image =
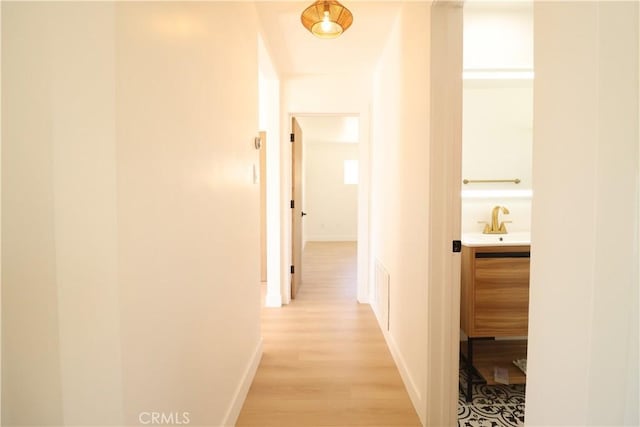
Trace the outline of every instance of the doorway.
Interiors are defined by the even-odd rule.
[[[509,2],[502,4],[489,3],[466,4],[463,13],[463,115],[461,209],[462,256],[461,305],[461,344],[459,425],[478,423],[480,419],[497,426],[519,425],[524,422],[529,288],[533,103],[533,2]]]
[[[316,253],[323,248],[330,252],[333,247],[339,248],[352,247],[356,250],[358,237],[359,195],[359,170],[360,144],[359,119],[357,115],[308,114],[292,116],[292,196],[292,245],[291,298],[294,299],[300,287],[304,285],[304,253],[306,248],[312,246]],[[354,299],[357,294],[356,279],[351,283]]]

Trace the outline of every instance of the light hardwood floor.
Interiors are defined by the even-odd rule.
[[[369,305],[356,303],[356,244],[351,242],[308,242],[303,257],[303,283],[296,298],[290,305],[280,308],[263,308],[262,327],[264,342],[264,354],[236,426],[420,426],[419,421]]]

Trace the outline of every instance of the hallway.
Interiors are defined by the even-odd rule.
[[[289,305],[278,309],[262,308],[262,333],[264,340],[264,354],[236,426],[416,426],[420,424],[370,306],[356,303],[356,242],[308,242],[303,257],[303,284],[296,299]]]

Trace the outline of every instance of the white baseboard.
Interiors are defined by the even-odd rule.
[[[265,306],[268,307],[281,307],[282,305],[282,297],[280,293],[274,292],[270,292],[267,289],[267,293],[265,297]]]
[[[388,331],[382,331],[389,349],[402,378],[403,382],[418,416],[423,426],[424,426],[426,421],[424,418],[424,414],[422,409],[425,405],[422,401],[421,394],[409,372],[409,371],[393,337]]]
[[[234,427],[236,422],[256,373],[263,353],[263,340],[261,337],[245,371],[241,381],[237,388],[230,406],[223,420],[223,426],[228,427]]]
[[[358,291],[357,298],[358,303],[363,304],[370,304],[370,300],[367,293],[365,292],[359,292]]]

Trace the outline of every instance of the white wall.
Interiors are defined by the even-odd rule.
[[[426,405],[427,337],[426,305],[427,301],[427,258],[429,199],[429,168],[424,166],[429,162],[429,35],[430,5],[426,3],[408,3],[403,6],[377,68],[372,107],[371,160],[371,268],[379,261],[389,273],[390,280],[389,311],[389,331],[384,334],[418,414],[424,422]]]
[[[344,160],[358,160],[359,144],[322,142],[313,142],[306,138],[304,144],[304,161],[305,177],[304,181],[305,197],[303,210],[308,214],[304,219],[304,241],[357,241],[358,195],[358,185],[344,184]]]
[[[336,74],[337,75],[291,76],[281,81],[281,129],[283,129],[281,159],[282,172],[281,179],[281,204],[288,207],[291,196],[291,145],[288,138],[291,127],[291,115],[314,115],[326,113],[354,115],[358,115],[360,122],[359,161],[360,159],[358,194],[358,265],[357,273],[358,281],[357,300],[362,303],[368,302],[369,296],[368,290],[369,226],[369,169],[369,107],[371,96],[371,76],[364,75]],[[291,242],[291,209],[285,209],[281,224],[282,228],[281,242]],[[288,271],[291,263],[291,245],[286,243],[282,245],[282,271]],[[282,278],[283,303],[290,303],[290,275],[286,274]],[[348,97],[335,96],[336,93],[340,94],[349,93]]]
[[[2,282],[3,330],[2,425],[51,425],[100,423],[113,425],[122,423],[122,387],[117,278],[115,120],[113,6],[102,4],[12,4],[2,4],[2,43],[3,201]]]
[[[638,223],[639,219],[638,104],[638,2],[542,2],[535,5],[535,46],[536,68],[534,120],[533,176],[534,188],[528,370],[526,419],[528,425],[638,425]]]
[[[529,70],[533,69],[533,36],[532,1],[486,2],[482,1],[476,2],[466,2],[464,9],[464,36],[463,66],[464,70]]]
[[[188,412],[193,425],[217,425],[234,422],[260,354],[259,311],[259,247],[258,186],[252,183],[252,166],[259,161],[252,142],[258,127],[257,39],[253,4],[209,3],[13,3],[2,5],[3,173],[3,250],[2,254],[3,352],[3,425],[140,425],[140,411]],[[220,42],[220,31],[235,40],[233,46]],[[233,22],[218,19],[225,12],[237,17]]]

